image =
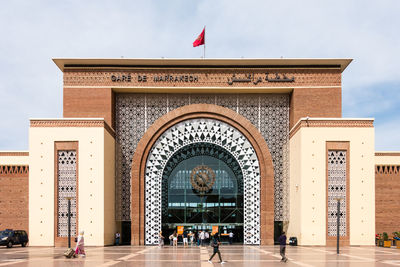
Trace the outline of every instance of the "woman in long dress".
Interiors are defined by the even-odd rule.
[[[160,231],[159,234],[159,247],[163,247],[164,245],[164,236],[162,235],[162,231]]]
[[[85,231],[81,230],[78,237],[75,249],[75,255],[84,257],[86,256],[84,248],[84,232]]]

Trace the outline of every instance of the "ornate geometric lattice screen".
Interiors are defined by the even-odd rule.
[[[328,153],[328,236],[337,236],[337,198],[341,198],[340,205],[340,221],[339,230],[340,236],[346,236],[346,169],[346,151],[339,151],[329,150]]]
[[[146,163],[145,180],[145,240],[146,244],[158,244],[158,235],[161,228],[161,187],[163,171],[169,159],[178,150],[186,146],[197,143],[208,143],[222,147],[231,153],[239,163],[240,168],[242,169],[244,185],[244,244],[260,244],[260,176],[259,163],[254,149],[250,143],[238,130],[223,122],[215,120],[198,118],[181,122],[173,126],[162,134],[153,146],[150,152]]]
[[[58,181],[58,220],[57,235],[60,237],[68,237],[68,202],[66,197],[71,197],[71,236],[76,236],[76,186],[77,182],[76,175],[76,150],[58,150],[58,173],[57,177]]]
[[[167,113],[179,107],[191,104],[199,103],[214,104],[231,109],[245,117],[258,128],[266,141],[270,151],[274,167],[274,213],[276,221],[289,221],[289,153],[288,149],[289,133],[289,94],[283,94],[135,94],[117,94],[116,99],[116,164],[116,219],[122,221],[130,221],[131,179],[130,175],[132,158],[138,143],[149,126],[153,124],[155,120]]]

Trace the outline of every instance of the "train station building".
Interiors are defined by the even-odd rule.
[[[316,245],[327,246],[336,244],[337,228],[337,202],[340,201],[339,235],[343,245],[374,245],[375,233],[400,231],[400,216],[392,212],[400,202],[398,193],[400,173],[400,152],[375,152],[374,118],[342,118],[342,74],[352,59],[53,59],[63,75],[63,118],[30,118],[29,151],[0,151],[0,229],[10,228],[28,230],[31,246],[61,246],[66,244],[68,234],[67,197],[72,199],[71,235],[75,236],[79,230],[85,230],[85,244],[91,246],[113,245],[115,232],[120,232],[124,242],[134,245],[157,245],[160,230],[167,236],[176,229],[195,232],[201,230],[218,230],[223,236],[233,231],[236,244],[271,245],[282,230],[297,238],[299,245]]]

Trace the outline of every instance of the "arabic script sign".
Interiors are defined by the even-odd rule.
[[[256,85],[264,80],[267,82],[294,82],[294,77],[293,75],[290,79],[284,74],[283,73],[281,77],[278,73],[276,73],[270,77],[269,73],[265,73],[265,75],[264,79],[260,76],[257,77],[256,78],[254,74],[243,75],[245,76],[241,78],[237,77],[234,73],[231,78],[228,78],[228,84],[231,85],[234,83],[252,83]]]

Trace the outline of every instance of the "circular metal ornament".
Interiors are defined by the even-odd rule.
[[[215,174],[213,170],[209,167],[204,165],[200,165],[195,167],[192,171],[190,175],[191,185],[192,183],[193,188],[202,193],[203,193],[210,190],[213,186],[215,182]]]

